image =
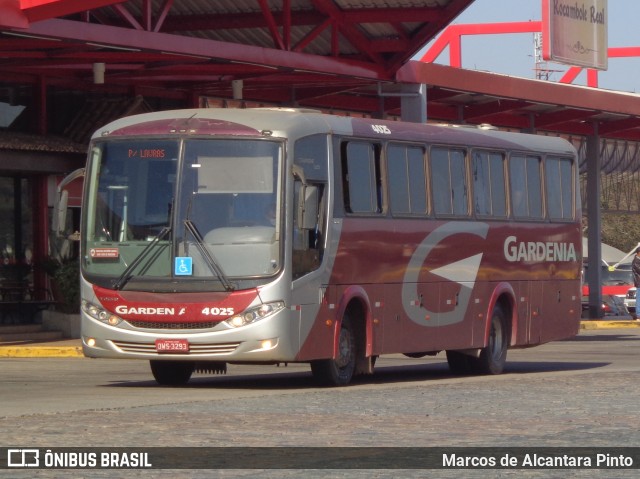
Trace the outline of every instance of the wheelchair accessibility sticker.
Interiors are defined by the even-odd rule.
[[[174,273],[176,276],[185,275],[193,275],[193,262],[191,257],[176,257],[174,265]]]

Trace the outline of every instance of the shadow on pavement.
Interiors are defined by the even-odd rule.
[[[640,336],[638,335],[621,334],[583,335],[579,335],[569,338],[553,342],[567,342],[572,341],[585,342],[608,341],[640,341]]]
[[[147,388],[210,388],[260,390],[282,390],[320,387],[314,380],[310,371],[299,368],[297,371],[259,374],[221,375],[194,375],[186,385],[177,387],[160,386],[154,380],[144,381],[128,381],[124,382],[114,381],[102,387]],[[356,376],[351,385],[368,384],[408,383],[418,381],[435,381],[434,386],[439,381],[447,379],[481,377],[476,375],[460,376],[451,373],[446,362],[436,363],[377,367],[373,376]],[[576,362],[508,361],[503,374],[523,374],[587,370],[600,368],[608,365],[608,362]]]

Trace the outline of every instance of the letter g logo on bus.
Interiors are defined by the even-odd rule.
[[[462,233],[474,235],[485,240],[490,226],[486,223],[450,222],[439,227],[426,236],[416,249],[409,262],[403,279],[402,294],[402,300],[405,312],[412,321],[422,326],[432,327],[453,324],[460,322],[464,319],[464,312],[466,312],[482,258],[482,253],[474,255],[453,263],[444,265],[436,269],[432,269],[430,273],[440,276],[449,281],[460,283],[461,287],[458,299],[459,310],[445,313],[437,313],[438,322],[429,321],[425,318],[426,312],[430,315],[437,314],[428,310],[422,305],[415,307],[409,307],[419,296],[417,291],[418,279],[424,263],[431,252],[437,245],[451,236]]]

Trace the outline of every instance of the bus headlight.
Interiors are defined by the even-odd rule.
[[[285,308],[284,302],[280,301],[275,302],[267,303],[257,307],[248,309],[241,313],[226,320],[225,323],[232,327],[239,327],[247,325],[268,317]]]
[[[123,320],[118,316],[105,310],[104,309],[85,300],[82,300],[81,305],[82,311],[91,317],[97,320],[115,327]]]

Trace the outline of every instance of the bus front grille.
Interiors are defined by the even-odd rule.
[[[239,342],[232,343],[217,343],[203,344],[189,343],[189,355],[229,354],[235,351],[241,343]],[[130,353],[156,353],[156,347],[154,342],[140,342],[118,341],[112,341],[114,345],[122,351]]]
[[[219,325],[220,321],[197,322],[175,323],[156,322],[144,321],[127,320],[128,323],[137,328],[144,329],[186,329],[190,330],[197,329],[210,329]]]

